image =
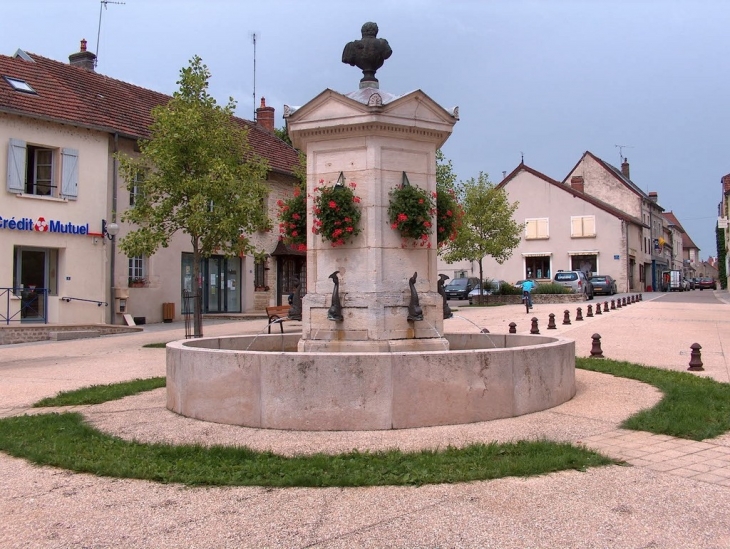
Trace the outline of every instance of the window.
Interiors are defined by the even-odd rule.
[[[254,273],[254,284],[255,288],[263,288],[267,285],[266,282],[267,260],[263,259],[264,260],[258,260],[255,262]]]
[[[140,185],[144,179],[144,173],[140,172],[136,172],[134,178],[134,180],[131,186],[128,187],[130,196],[129,199],[129,205],[134,206],[137,198],[141,192]]]
[[[529,256],[524,258],[525,265],[524,278],[547,279],[551,278],[551,270],[550,266],[551,260],[551,255],[546,255],[542,256]]]
[[[7,76],[4,76],[4,78],[9,85],[15,90],[18,91],[37,95],[37,92],[25,81],[20,79]]]
[[[571,216],[571,238],[596,237],[595,222],[595,216]]]
[[[128,258],[128,275],[130,283],[144,283],[146,277],[145,260],[144,256],[134,256]]]
[[[65,198],[75,200],[78,194],[78,151],[74,149],[63,148],[59,149],[46,146],[29,144],[17,139],[10,139],[8,151],[8,167],[7,190],[12,193]]]
[[[531,219],[526,219],[525,237],[527,240],[536,239],[545,239],[549,238],[549,218],[533,218]]]
[[[571,255],[571,270],[578,271],[583,271],[589,277],[598,273],[599,271],[597,266],[598,262],[598,258],[597,254],[586,253],[584,254],[578,254],[569,252]]]

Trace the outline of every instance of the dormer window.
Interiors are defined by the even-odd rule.
[[[37,93],[28,83],[23,80],[7,76],[2,76],[5,80],[14,90],[26,93],[37,94]]]

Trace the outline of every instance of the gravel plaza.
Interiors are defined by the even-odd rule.
[[[570,402],[546,411],[510,419],[464,425],[390,431],[338,432],[297,432],[261,430],[199,422],[166,411],[164,388],[94,406],[73,408],[100,430],[123,438],[157,442],[241,445],[283,454],[379,450],[396,447],[405,450],[464,445],[468,443],[542,438],[581,444],[627,463],[623,466],[610,466],[524,478],[413,487],[329,488],[197,488],[124,479],[106,478],[35,465],[0,453],[0,547],[622,547],[730,547],[730,434],[699,442],[621,429],[617,425],[635,412],[653,406],[662,396],[652,385],[578,369],[576,396]],[[730,341],[730,297],[727,291],[696,291],[676,294],[646,293],[643,301],[593,317],[585,317],[587,303],[583,304],[584,321],[575,321],[575,304],[570,304],[572,323],[547,332],[548,313],[562,320],[564,305],[536,305],[528,316],[521,305],[479,308],[460,307],[445,325],[446,332],[469,332],[485,326],[492,332],[506,332],[510,322],[517,322],[517,333],[529,333],[531,316],[538,318],[541,334],[553,333],[575,339],[577,356],[590,356],[592,334],[599,333],[605,357],[681,371],[687,370],[691,343],[700,342],[705,371],[693,373],[730,383],[730,361],[724,348]],[[81,387],[165,375],[165,350],[141,346],[184,338],[183,323],[147,325],[143,332],[91,339],[0,346],[0,416],[49,412],[29,407],[38,399]],[[255,334],[266,330],[264,318],[205,321],[205,335]],[[284,331],[298,331],[298,322],[288,322]]]

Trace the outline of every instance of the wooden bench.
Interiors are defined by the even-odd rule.
[[[289,305],[282,305],[280,306],[266,306],[266,312],[268,319],[269,324],[268,327],[268,333],[271,334],[271,323],[275,321],[280,320],[279,324],[282,334],[283,332],[283,322],[293,320],[288,317],[291,306]]]

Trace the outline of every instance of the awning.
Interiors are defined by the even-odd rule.
[[[541,257],[552,256],[552,252],[526,252],[521,254],[524,257]]]
[[[567,251],[568,255],[573,256],[594,255],[599,255],[599,251],[595,250],[586,250],[582,251]]]

